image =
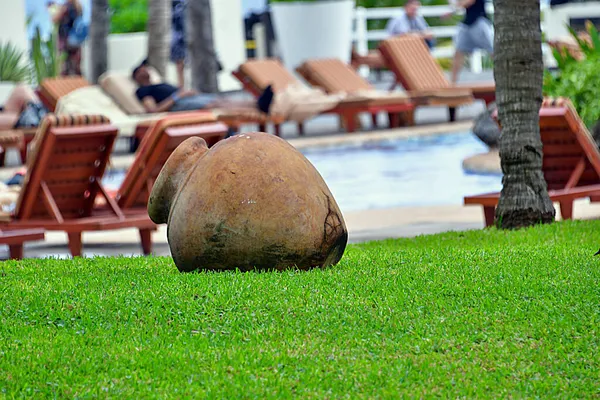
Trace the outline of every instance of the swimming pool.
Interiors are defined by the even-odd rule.
[[[457,133],[414,138],[381,141],[359,145],[349,145],[301,150],[304,154],[321,173],[343,212],[408,206],[461,205],[464,196],[501,190],[501,175],[479,175],[467,173],[462,168],[463,158],[487,151],[487,147],[470,133]],[[104,182],[107,188],[117,189],[125,175],[121,171],[106,175]]]

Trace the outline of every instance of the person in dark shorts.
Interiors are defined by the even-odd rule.
[[[8,98],[2,107],[0,107],[0,130],[19,129],[33,128],[38,127],[44,117],[48,112],[39,99],[35,94],[32,89],[27,86],[18,84],[11,92]]]
[[[140,86],[136,91],[136,96],[141,102],[145,110],[150,113],[182,111],[190,111],[206,109],[215,109],[219,108],[224,109],[240,108],[257,109],[268,114],[273,100],[274,95],[270,85],[266,88],[256,101],[245,101],[241,100],[235,101],[227,99],[215,94],[200,93],[193,90],[184,90],[167,83],[152,84],[150,78],[147,60],[144,60],[141,64],[134,68],[132,72],[132,78]]]
[[[458,27],[458,31],[455,38],[455,52],[451,79],[453,83],[457,82],[459,73],[464,63],[465,54],[470,54],[477,49],[481,49],[485,51],[491,56],[493,55],[493,47],[494,37],[493,26],[485,10],[485,0],[456,0],[456,6],[465,9],[465,16],[462,22]]]

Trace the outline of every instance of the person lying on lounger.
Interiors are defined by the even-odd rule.
[[[217,95],[213,94],[200,93],[196,91],[180,89],[170,84],[166,83],[152,84],[147,60],[144,60],[141,64],[134,68],[132,72],[132,78],[140,86],[136,91],[136,96],[141,102],[145,110],[149,113],[169,112],[180,111],[190,111],[206,109],[238,109],[242,108],[257,109],[268,114],[273,100],[273,92],[271,86],[268,86],[257,100],[249,101],[237,101],[226,99]]]
[[[27,128],[33,128],[38,126],[43,118],[48,112],[31,88],[27,86],[19,84],[13,89],[4,105],[0,110],[0,130]]]

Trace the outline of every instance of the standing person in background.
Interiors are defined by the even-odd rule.
[[[493,26],[486,13],[485,8],[485,0],[456,0],[451,2],[451,5],[465,9],[465,17],[461,24],[459,24],[458,31],[455,40],[455,54],[453,62],[452,75],[452,83],[456,83],[458,78],[459,73],[464,63],[465,54],[470,54],[477,49],[481,49],[487,52],[491,57],[493,54],[493,47],[494,37]],[[445,15],[444,18],[450,17],[454,12]]]
[[[79,0],[66,0],[53,15],[53,22],[58,25],[59,47],[59,51],[66,56],[63,66],[62,73],[63,76],[74,75],[81,75],[81,47],[87,36],[87,27],[83,19],[83,10]]]
[[[185,62],[187,55],[187,49],[185,25],[185,16],[186,0],[172,0],[172,34],[170,56],[171,61],[176,64],[178,81],[179,88],[184,88],[185,81],[184,72]]]
[[[421,4],[419,0],[407,0],[404,7],[405,10],[403,14],[390,20],[387,25],[386,29],[390,36],[396,36],[410,33],[420,35],[426,42],[430,50],[435,44],[435,38],[426,21],[422,16],[417,13]]]

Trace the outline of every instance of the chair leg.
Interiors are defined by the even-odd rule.
[[[0,167],[3,167],[5,164],[6,150],[2,147],[0,145]]]
[[[279,124],[274,124],[275,135],[278,137],[281,137],[281,125]]]
[[[344,122],[345,128],[348,133],[352,133],[356,131],[358,126],[357,121],[358,115],[356,114],[350,114],[342,116],[342,118]]]
[[[140,229],[139,231],[142,247],[142,248],[144,255],[150,255],[152,252],[152,236],[151,238],[152,230],[150,229]]]
[[[82,246],[82,234],[81,232],[77,232],[75,233],[68,233],[68,244],[72,257],[74,257],[81,256]]]
[[[130,138],[130,151],[131,153],[135,153],[136,152],[138,148],[140,143],[140,139],[138,137],[134,136]]]
[[[267,132],[266,125],[264,124],[259,124],[259,131],[262,132]]]
[[[401,117],[399,113],[388,113],[389,125],[390,128],[398,128],[400,125]]]
[[[485,226],[488,227],[493,225],[495,220],[495,207],[484,206],[484,208]]]
[[[456,109],[455,107],[451,107],[450,106],[449,111],[450,122],[455,122],[456,120]]]
[[[26,142],[21,149],[19,151],[21,159],[21,162],[23,165],[26,164],[27,155],[28,151],[28,145]]]
[[[20,244],[9,245],[9,247],[10,259],[21,260],[24,256],[23,245],[22,243]]]
[[[415,109],[401,113],[402,119],[404,122],[405,126],[414,126],[415,124]]]
[[[300,136],[306,135],[305,134],[305,132],[304,123],[300,122],[298,124],[298,132]]]
[[[561,215],[563,220],[568,220],[572,219],[573,205],[573,201],[567,201],[569,200],[565,201],[559,202]]]
[[[377,123],[377,117],[378,117],[377,113],[372,113],[371,116],[372,122],[372,126],[373,128],[377,128],[378,124]]]

